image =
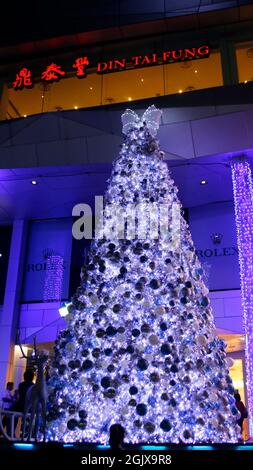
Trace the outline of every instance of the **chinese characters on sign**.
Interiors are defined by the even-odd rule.
[[[79,77],[85,77],[86,75],[86,68],[89,64],[89,61],[87,57],[86,56],[84,57],[80,57],[76,59],[72,67],[76,69],[76,76]]]
[[[75,75],[79,78],[85,78],[87,75],[87,69],[90,65],[91,69],[96,67],[96,72],[99,74],[110,72],[122,71],[128,68],[136,68],[154,65],[160,65],[166,63],[172,63],[181,61],[185,61],[209,57],[210,53],[209,45],[202,45],[201,46],[175,50],[162,51],[160,54],[155,53],[141,56],[142,55],[133,56],[129,61],[125,58],[119,59],[114,59],[103,62],[99,62],[95,65],[91,64],[87,56],[77,57],[71,67],[75,70]],[[55,63],[51,63],[45,67],[41,74],[41,81],[48,82],[58,81],[65,76],[69,71],[63,70],[61,65]],[[12,84],[13,88],[16,90],[20,90],[24,88],[29,88],[34,85],[34,81],[31,70],[25,67],[16,72],[16,77]]]
[[[52,81],[58,80],[61,76],[65,76],[66,74],[66,72],[62,70],[61,71],[61,66],[53,63],[48,66],[47,66],[46,70],[42,73],[41,78],[43,80],[51,82]]]
[[[16,75],[15,81],[13,83],[13,88],[16,89],[28,88],[33,86],[33,84],[31,76],[31,72],[30,70],[26,68],[22,68]]]

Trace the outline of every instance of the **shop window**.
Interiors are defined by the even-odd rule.
[[[228,334],[220,333],[219,337],[226,342],[226,349],[229,372],[235,391],[239,393],[243,402],[247,406],[247,391],[246,387],[245,366],[245,336],[240,334],[232,333]],[[245,440],[248,439],[249,433],[249,423],[247,418],[243,424],[243,437]]]
[[[41,84],[37,84],[31,89],[23,89],[20,91],[16,91],[11,88],[8,89],[8,103],[6,113],[6,119],[12,119],[21,117],[25,117],[29,115],[41,113],[43,112],[43,99],[42,97],[43,93],[43,89]]]
[[[179,62],[165,65],[164,67],[165,71],[165,94],[172,94],[219,86],[223,84],[221,63],[220,54],[219,52],[211,52],[210,57],[203,59]]]
[[[252,41],[250,42],[237,44],[236,47],[236,53],[237,65],[239,81],[241,83],[246,83],[249,81],[253,81],[253,43]]]
[[[35,84],[33,88],[29,89],[17,90],[9,89],[9,104],[7,110],[7,118],[25,117],[29,115],[46,112],[57,111],[68,109],[75,109],[96,106],[101,104],[101,76],[96,74],[92,74],[83,79],[79,79],[74,77],[63,79],[58,82],[44,84],[44,83]]]
[[[103,76],[103,99],[102,97],[103,104],[109,104],[117,102],[124,102],[152,97],[156,97],[164,95],[164,86],[163,65],[131,70],[129,70],[122,72],[107,74]]]
[[[108,104],[116,102],[123,102],[178,93],[217,86],[223,85],[220,53],[213,51],[209,58],[179,62],[146,68],[125,71],[124,73],[103,75],[103,104]]]
[[[232,367],[230,369],[230,374],[235,390],[239,393],[244,404],[246,404],[245,387],[244,375],[243,366],[243,359],[241,358],[238,358],[234,359]],[[248,438],[248,420],[244,420],[243,431],[243,438],[246,439]]]
[[[44,107],[46,112],[51,111],[55,111],[63,109],[76,109],[101,105],[101,76],[94,74],[89,74],[86,78],[80,79],[76,77],[68,78],[48,85],[48,90],[45,94],[45,102]]]

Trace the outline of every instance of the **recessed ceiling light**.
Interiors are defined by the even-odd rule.
[[[206,185],[208,183],[207,180],[201,180],[200,183],[202,185]]]
[[[91,90],[93,90],[93,87],[91,86],[88,88]]]
[[[194,73],[198,73],[198,70],[194,70]]]
[[[184,91],[181,89],[177,91],[179,92],[177,93],[181,93],[180,94]]]
[[[144,78],[141,78],[141,82],[144,82]]]
[[[28,116],[25,114],[22,116],[25,118]]]
[[[78,108],[78,106],[74,106],[74,109],[77,110]]]
[[[249,80],[245,80],[244,83],[246,84],[248,81]]]
[[[132,101],[132,98],[130,97],[128,97],[128,101]]]
[[[36,180],[32,180],[31,183],[33,185],[37,185],[38,183]]]

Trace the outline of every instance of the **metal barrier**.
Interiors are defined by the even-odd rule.
[[[22,441],[21,437],[16,437],[15,432],[15,418],[23,418],[23,412],[11,411],[3,409],[0,409],[0,431],[4,437],[5,438],[10,441]],[[9,435],[6,431],[7,431],[7,427],[5,432],[2,419],[3,415],[10,418],[10,427],[11,435]],[[30,413],[26,416],[30,417]]]

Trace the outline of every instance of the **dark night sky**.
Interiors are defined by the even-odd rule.
[[[11,45],[33,40],[52,37],[95,29],[99,28],[105,21],[109,26],[116,21],[118,14],[118,0],[55,0],[44,0],[40,1],[36,0],[24,0],[16,1],[10,2],[5,2],[4,12],[1,12],[0,46]]]
[[[235,6],[252,3],[252,0],[153,0],[32,0],[6,0],[1,2],[0,47],[40,39],[60,36],[120,25],[134,23],[178,15],[182,15],[207,11],[213,9]]]

